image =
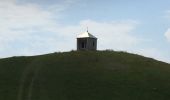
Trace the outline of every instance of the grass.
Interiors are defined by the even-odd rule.
[[[83,52],[71,51],[73,52],[56,53],[38,56],[28,57],[15,57],[3,59],[0,59],[0,100],[169,100],[170,96],[170,65],[166,63],[154,60],[155,59],[147,58],[137,55],[123,52],[105,51],[93,51]]]

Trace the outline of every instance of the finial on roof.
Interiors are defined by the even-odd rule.
[[[88,31],[88,26],[87,28],[87,33]]]

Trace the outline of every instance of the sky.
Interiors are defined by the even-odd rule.
[[[88,31],[92,34],[98,38],[98,50],[102,50],[111,49],[117,51],[123,51],[127,52],[141,55],[152,58],[169,63],[170,63],[170,0],[0,0],[0,58],[3,58],[15,56],[26,56],[37,55],[56,52],[63,52],[67,51],[76,50],[76,36],[81,33],[86,31],[86,27],[88,27]]]

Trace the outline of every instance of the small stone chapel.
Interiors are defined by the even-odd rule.
[[[88,29],[87,31],[83,33],[78,35],[77,38],[77,48],[78,52],[80,50],[97,50],[97,38],[88,32]]]

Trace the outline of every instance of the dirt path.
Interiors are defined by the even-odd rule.
[[[37,62],[36,58],[35,60],[34,60],[27,66],[23,72],[21,77],[19,89],[18,93],[18,97],[17,100],[31,100],[32,98],[32,94],[34,83],[36,80],[36,79],[41,67],[40,65],[40,63]],[[36,66],[36,62],[37,63],[39,64],[39,66]],[[34,66],[31,65],[34,64]]]

